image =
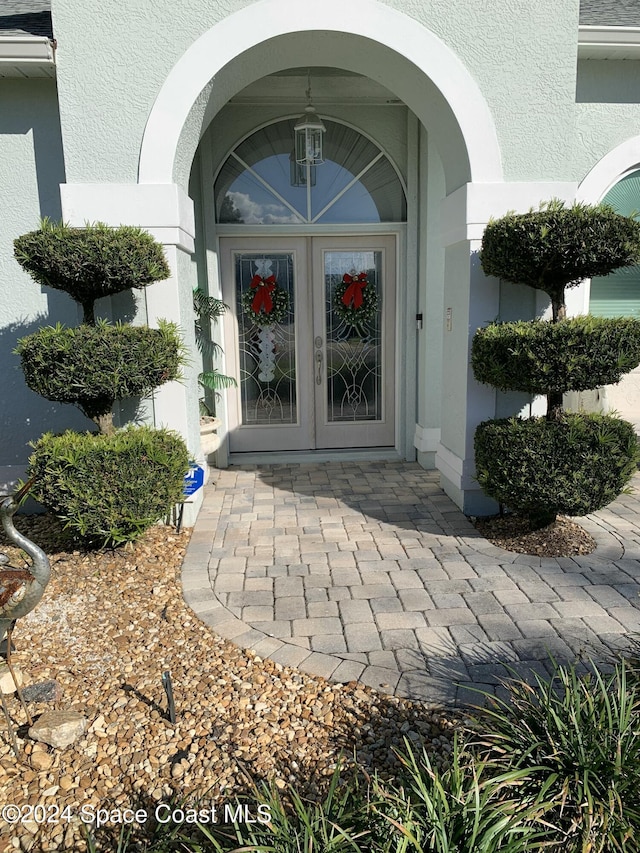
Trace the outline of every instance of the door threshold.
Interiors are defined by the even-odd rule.
[[[277,451],[230,453],[228,459],[230,466],[254,465],[260,466],[298,464],[308,464],[332,462],[377,461],[402,461],[402,457],[395,448],[381,447],[383,448],[353,448],[295,451]]]

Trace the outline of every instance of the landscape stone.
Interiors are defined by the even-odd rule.
[[[44,681],[29,685],[22,690],[22,694],[25,702],[39,702],[54,703],[60,701],[63,695],[63,691],[61,685],[54,679]]]
[[[16,692],[16,684],[7,664],[5,663],[0,664],[0,692],[5,695],[10,695]],[[19,687],[22,687],[24,679],[21,670],[12,663],[12,669]]]
[[[57,748],[65,748],[81,738],[88,726],[88,720],[76,711],[66,710],[68,711],[49,711],[40,716],[38,720],[29,729],[28,734],[30,738],[46,743]]]

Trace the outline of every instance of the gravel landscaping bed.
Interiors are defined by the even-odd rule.
[[[0,712],[0,791],[3,804],[56,806],[74,817],[49,824],[0,825],[1,850],[84,850],[85,832],[80,817],[82,807],[116,809],[169,802],[174,798],[220,803],[247,789],[249,780],[272,779],[282,788],[291,781],[305,795],[319,797],[340,755],[370,771],[377,769],[384,777],[398,769],[393,749],[405,739],[426,743],[437,764],[447,759],[457,718],[448,711],[381,694],[359,684],[333,684],[262,659],[219,638],[193,615],[182,599],[178,575],[190,533],[158,525],[135,545],[115,552],[85,552],[70,549],[56,521],[49,516],[18,517],[16,525],[51,556],[52,578],[42,601],[32,613],[18,622],[14,635],[14,663],[23,673],[25,686],[54,678],[62,688],[62,698],[55,704],[31,703],[33,718],[52,708],[77,711],[89,721],[85,735],[73,745],[57,750],[26,738],[25,714],[14,695],[6,698],[18,730],[19,760],[15,758]],[[161,678],[164,671],[171,672],[177,715],[175,726],[167,720],[167,702]],[[0,545],[10,556],[12,566],[24,566],[19,550]]]

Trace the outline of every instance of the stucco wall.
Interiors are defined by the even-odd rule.
[[[480,87],[493,115],[500,143],[506,180],[552,180],[565,178],[572,156],[572,105],[575,89],[575,71],[579,0],[541,0],[535,3],[525,3],[520,0],[494,0],[490,3],[478,3],[467,0],[389,0],[389,5],[417,19],[436,34],[458,54]]]
[[[475,153],[466,150],[451,108],[421,69],[420,60],[411,61],[368,37],[331,31],[337,16],[325,21],[325,31],[275,35],[219,68],[213,81],[208,82],[196,75],[179,80],[171,73],[198,38],[227,16],[257,7],[244,23],[259,43],[258,9],[273,11],[287,29],[286,0],[157,0],[150,19],[148,0],[97,6],[73,0],[53,0],[66,179],[70,184],[135,183],[139,176],[143,135],[151,114],[157,139],[162,135],[163,121],[171,123],[172,107],[191,78],[203,87],[183,126],[181,114],[157,173],[151,167],[143,184],[176,182],[186,190],[198,142],[209,126],[209,156],[215,161],[252,126],[278,114],[278,103],[265,110],[255,109],[250,115],[225,106],[228,100],[260,77],[290,67],[324,65],[358,72],[385,86],[421,118],[429,138],[430,159],[418,154],[412,163],[405,158],[405,123],[396,125],[384,117],[394,114],[362,109],[354,124],[375,135],[406,175],[410,175],[419,155],[422,172],[414,176],[421,183],[420,241],[415,240],[412,263],[418,265],[422,304],[434,317],[452,307],[451,332],[433,324],[432,335],[422,335],[417,361],[424,372],[444,366],[442,428],[446,448],[460,459],[468,460],[471,433],[468,410],[484,410],[484,391],[474,388],[468,372],[469,331],[493,317],[483,312],[477,286],[469,293],[469,240],[478,240],[464,233],[468,222],[477,227],[487,220],[474,218],[457,223],[462,232],[446,251],[446,274],[438,207],[444,194],[451,193],[468,182],[473,172],[480,187],[494,186],[501,176],[496,134],[505,181],[522,182],[514,197],[535,204],[523,189],[528,182],[579,182],[606,151],[639,131],[640,107],[615,96],[616,68],[583,68],[576,78],[579,0],[541,0],[526,5],[522,0],[493,0],[491,4],[472,0],[380,0],[379,8],[405,13],[448,46],[444,54],[454,70],[461,62],[465,69],[451,100],[470,124],[475,102],[485,104],[483,132],[474,138]],[[18,175],[9,172],[1,177],[12,190],[21,193],[24,230],[38,224],[33,212],[42,213],[42,195],[54,197],[57,181],[64,180],[60,139],[44,158],[50,157],[58,164],[44,175],[38,198],[31,184],[39,161],[37,134],[34,130],[35,155],[26,139],[12,137],[9,162],[22,164]],[[175,257],[177,312],[188,327],[190,289],[199,273],[183,251]],[[50,309],[57,319],[65,304],[65,297],[29,297],[30,312]],[[423,384],[417,404],[423,427],[435,429],[437,410],[429,405],[429,394]],[[638,75],[626,65],[622,89],[630,100]],[[7,322],[14,322],[23,302],[6,306]],[[42,124],[55,128],[50,97]],[[202,66],[216,53],[216,43],[207,44],[208,54],[198,55]],[[292,1],[287,8],[301,18],[307,7]],[[506,297],[501,304],[508,315],[517,297]],[[195,394],[193,367],[187,380],[190,398]],[[333,111],[334,116],[350,119],[348,108]],[[21,115],[19,99],[11,103],[12,115]],[[376,7],[371,4],[372,26],[377,25]],[[498,407],[506,410],[513,401],[499,400]],[[490,140],[491,154],[477,140]],[[172,152],[182,126],[175,162]],[[0,245],[0,265],[7,250]],[[344,6],[344,17],[356,4]],[[397,24],[398,43],[404,28]]]
[[[84,428],[90,423],[72,407],[47,402],[26,388],[18,357],[12,353],[18,339],[43,325],[58,322],[77,324],[79,316],[75,303],[66,295],[37,285],[19,266],[13,256],[13,241],[17,236],[38,227],[41,217],[60,218],[59,184],[64,180],[64,164],[58,117],[55,83],[50,80],[25,80],[1,79],[0,84],[0,197],[3,203],[0,224],[0,356],[0,492],[5,491],[10,483],[22,475],[29,452],[28,442],[37,438],[46,430],[61,430],[68,427]]]
[[[214,3],[203,0],[183,0],[179,3],[160,0],[151,8],[147,0],[129,0],[125,3],[88,4],[77,0],[52,0],[53,25],[58,44],[57,57],[61,116],[67,151],[67,180],[71,182],[136,182],[141,136],[155,97],[171,68],[182,54],[201,33],[232,12],[249,4],[248,0],[218,0]],[[85,156],[87,151],[93,151],[92,159]]]
[[[219,0],[215,3],[193,0],[178,4],[162,0],[154,4],[154,21],[150,21],[146,0],[96,7],[73,0],[53,0],[54,26],[59,44],[58,53],[61,111],[69,181],[132,181],[136,178],[141,138],[146,121],[158,91],[174,63],[197,37],[224,17],[250,4],[241,0]],[[515,180],[566,178],[575,157],[574,114],[576,46],[579,0],[542,0],[535,4],[523,4],[517,0],[496,0],[489,6],[462,0],[389,0],[388,5],[420,21],[454,50],[480,86],[494,117],[502,149],[506,179]],[[380,67],[385,52],[370,45],[369,50]],[[202,132],[196,116],[191,134]]]
[[[575,176],[581,180],[599,160],[624,141],[637,135],[640,128],[640,104],[616,103],[579,103],[575,105],[576,117]],[[628,170],[640,162],[640,151],[638,151],[635,163],[625,164]],[[589,200],[595,203],[600,201],[600,197]],[[637,95],[640,100],[640,88],[637,88]]]

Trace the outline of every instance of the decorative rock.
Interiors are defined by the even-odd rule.
[[[51,711],[43,714],[29,730],[28,733],[31,738],[48,744],[57,748],[64,748],[79,739],[86,730],[88,721],[80,713],[73,711]]]
[[[33,753],[30,759],[30,763],[33,769],[37,771],[45,771],[50,769],[53,763],[53,756],[44,751],[39,751]]]
[[[16,690],[14,681],[8,667],[5,663],[0,665],[0,691],[5,695],[12,695]],[[23,676],[21,671],[15,666],[13,666],[13,671],[19,686],[22,686],[23,682]]]
[[[62,698],[63,692],[61,685],[54,679],[45,681],[30,685],[24,688],[22,692],[25,702],[42,702],[53,703],[58,701]]]
[[[59,790],[59,785],[55,785],[50,787],[43,791],[41,796],[44,798],[51,797],[55,796]]]

